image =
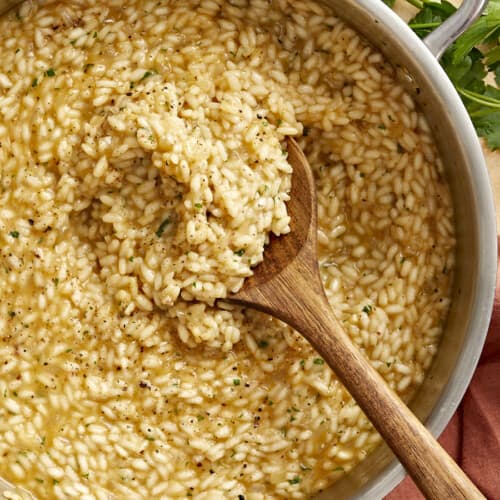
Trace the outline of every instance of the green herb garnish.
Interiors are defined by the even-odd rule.
[[[167,219],[164,219],[158,228],[155,234],[159,238],[162,236],[165,231],[165,230],[170,223],[170,218],[165,218]]]
[[[372,313],[373,309],[374,308],[370,305],[365,305],[362,310],[362,311],[368,315],[370,315]]]

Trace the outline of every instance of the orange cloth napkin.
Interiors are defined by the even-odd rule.
[[[500,273],[498,273],[495,305],[487,339],[480,361],[471,383],[456,413],[439,439],[442,445],[489,500],[500,500]],[[385,500],[420,500],[424,498],[411,479],[407,477]]]

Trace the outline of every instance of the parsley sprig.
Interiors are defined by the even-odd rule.
[[[500,0],[490,0],[488,5],[481,17],[462,35],[455,42],[445,53],[440,61],[442,65],[461,97],[467,109],[479,136],[484,137],[489,147],[493,150],[500,148],[500,74]],[[439,26],[458,9],[446,0],[437,1],[429,0],[405,0],[420,10],[409,22],[409,26],[422,38],[429,34],[432,30]],[[493,74],[497,86],[491,85],[483,81],[489,73]],[[382,0],[392,8],[395,0]]]

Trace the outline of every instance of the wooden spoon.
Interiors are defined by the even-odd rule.
[[[301,149],[293,139],[288,139],[288,159],[293,168],[291,198],[288,204],[288,212],[291,217],[291,232],[285,236],[273,237],[265,251],[264,261],[254,269],[254,275],[246,280],[242,289],[225,300],[263,311],[284,321],[302,334],[329,365],[379,432],[427,498],[439,500],[484,499],[482,494],[418,419],[388,386],[379,374],[352,343],[331,310],[322,285],[317,258],[317,203],[314,181],[310,167]]]

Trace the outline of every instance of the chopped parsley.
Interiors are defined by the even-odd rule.
[[[55,75],[56,74],[54,69],[53,68],[49,68],[46,72],[46,76],[49,77],[54,77]]]
[[[373,309],[374,308],[370,305],[365,305],[362,310],[362,311],[368,315],[370,315],[372,313]]]
[[[268,347],[269,346],[269,342],[265,340],[261,340],[258,344],[258,347],[262,349],[264,349]]]
[[[170,223],[170,218],[166,217],[168,218],[164,219],[158,228],[155,234],[159,238],[162,236],[165,231],[167,227]]]
[[[233,252],[237,255],[241,257],[245,254],[245,250],[244,249],[240,249],[240,250]]]
[[[19,239],[20,233],[17,231],[12,231],[8,234],[12,237],[17,239],[18,237]]]
[[[32,81],[32,85],[31,83],[32,88],[34,88],[38,86],[38,79],[36,78],[35,77]]]
[[[325,361],[321,358],[315,358],[313,362],[316,365],[324,365]]]
[[[291,479],[288,481],[290,485],[300,484],[301,480],[300,476],[296,476],[292,479]]]
[[[194,207],[198,209],[202,209],[203,207],[202,203],[196,203],[195,202]]]
[[[233,379],[233,385],[235,386],[239,386],[241,383],[240,379]]]
[[[146,71],[140,81],[142,81],[149,77],[154,75],[156,73],[151,71]]]

